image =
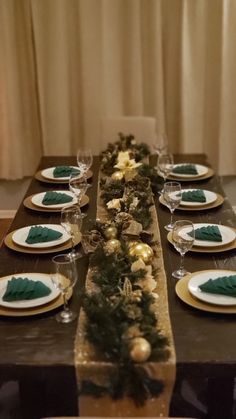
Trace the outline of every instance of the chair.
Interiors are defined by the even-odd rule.
[[[126,135],[133,134],[137,142],[144,142],[151,146],[155,142],[156,138],[156,119],[152,117],[140,116],[120,116],[112,117],[102,118],[101,123],[101,146],[103,150],[109,142],[113,142],[119,139],[118,133],[122,133]]]

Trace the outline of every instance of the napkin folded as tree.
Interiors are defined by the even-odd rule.
[[[47,192],[46,192],[42,201],[43,204],[46,205],[51,205],[68,203],[72,201],[73,199],[73,197],[64,193],[57,192],[53,191],[49,191]]]
[[[30,228],[26,241],[27,244],[31,244],[47,242],[53,241],[58,239],[62,236],[62,232],[56,231],[50,228],[39,226],[34,226]]]
[[[212,225],[208,226],[204,226],[200,228],[194,229],[195,239],[199,240],[210,241],[218,242],[222,242],[222,236],[218,226]],[[193,233],[187,233],[191,236],[193,236]]]
[[[77,174],[79,175],[81,173],[80,170],[70,166],[56,166],[53,171],[53,175],[55,178],[62,177],[68,177],[72,174]]]
[[[227,276],[219,277],[215,279],[210,279],[198,287],[203,291],[208,293],[219,294],[236,297],[236,275],[229,275],[231,276]]]
[[[182,193],[182,201],[191,202],[206,202],[206,197],[204,191],[200,189],[196,190],[194,190],[184,191]]]
[[[172,171],[173,173],[182,174],[197,175],[198,173],[198,172],[195,165],[191,164],[182,164],[174,167]]]
[[[34,281],[27,278],[23,278],[19,277],[17,278],[13,277],[8,281],[6,290],[3,296],[3,301],[9,302],[13,301],[28,300],[39,298],[47,296],[51,293],[51,289],[44,284],[40,281]]]

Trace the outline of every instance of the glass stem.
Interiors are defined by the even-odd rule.
[[[69,311],[68,302],[65,291],[63,294],[63,304],[64,308],[63,306],[65,312],[68,312]]]
[[[181,272],[184,268],[184,254],[181,254],[180,263],[179,271],[180,270]]]
[[[172,209],[170,210],[171,214],[170,221],[170,225],[174,224],[173,223],[173,215],[174,211]]]

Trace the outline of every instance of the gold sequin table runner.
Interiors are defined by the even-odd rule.
[[[175,352],[169,315],[166,278],[163,259],[162,250],[160,242],[160,234],[156,210],[154,204],[151,208],[152,216],[152,224],[150,230],[154,234],[154,238],[157,242],[155,253],[157,256],[155,262],[157,268],[158,276],[156,279],[157,285],[154,291],[158,296],[156,305],[156,309],[158,314],[158,327],[169,340],[169,349],[170,355],[167,361],[161,362],[150,362],[146,361],[142,366],[148,373],[150,377],[162,380],[164,384],[164,390],[158,397],[149,399],[145,402],[144,406],[137,406],[131,398],[124,398],[120,400],[113,400],[110,396],[105,396],[97,398],[86,395],[79,395],[79,411],[81,416],[124,417],[132,417],[150,416],[157,417],[168,416],[169,409],[173,388],[175,382],[176,364]],[[83,380],[90,380],[96,384],[101,385],[105,384],[108,373],[111,373],[115,366],[111,363],[104,360],[103,354],[97,352],[95,348],[85,339],[84,327],[86,319],[83,311],[81,309],[76,336],[75,345],[75,364],[78,387],[80,389]],[[98,187],[97,216],[100,220],[104,221],[109,217],[100,198],[100,191]],[[86,280],[86,288],[89,289],[93,286],[90,279],[89,270]]]

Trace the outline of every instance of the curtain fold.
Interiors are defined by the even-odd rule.
[[[236,11],[235,0],[214,0],[214,4],[203,0],[39,0],[0,0],[0,51],[3,58],[0,63],[0,138],[1,152],[0,177],[15,178],[33,174],[41,155],[63,155],[74,154],[79,146],[85,145],[92,148],[95,154],[101,151],[101,118],[116,116],[149,116],[157,118],[157,133],[167,132],[172,152],[205,152],[216,170],[223,174],[236,174],[235,155],[236,143],[234,137],[236,129],[236,85],[234,79],[236,64],[236,53],[234,48]]]

